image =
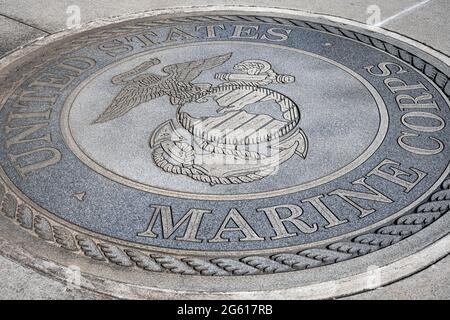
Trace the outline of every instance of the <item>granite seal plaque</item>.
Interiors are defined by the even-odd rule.
[[[86,274],[140,286],[184,292],[241,292],[281,290],[340,279],[370,265],[383,266],[414,253],[447,234],[450,201],[449,152],[450,133],[449,66],[429,49],[415,46],[385,33],[331,18],[294,12],[214,11],[192,10],[188,12],[174,12],[129,19],[59,36],[22,55],[12,53],[0,70],[1,83],[0,192],[2,236],[26,237],[33,254],[61,265],[80,264]]]

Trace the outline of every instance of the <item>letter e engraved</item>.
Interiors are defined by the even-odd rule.
[[[250,26],[242,25],[236,25],[233,33],[231,37],[232,38],[254,39],[257,39],[258,36],[257,31],[259,30],[259,26],[254,26],[248,25]]]
[[[427,174],[424,172],[414,168],[409,168],[409,170],[413,172],[412,174],[402,170],[399,168],[400,164],[394,161],[387,159],[385,159],[371,171],[366,175],[370,177],[370,176],[375,175],[398,185],[403,187],[405,192],[407,193],[411,191]],[[409,181],[402,178],[403,177],[415,177],[414,181]],[[380,169],[384,166],[386,165],[385,170]]]

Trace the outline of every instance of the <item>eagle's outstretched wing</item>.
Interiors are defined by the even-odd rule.
[[[173,75],[179,81],[188,82],[188,83],[192,81],[200,75],[203,71],[208,70],[221,65],[230,59],[232,55],[232,52],[226,54],[212,57],[205,59],[197,60],[193,61],[174,64],[166,66],[161,70],[172,76]]]
[[[103,123],[115,119],[124,115],[134,108],[141,104],[153,99],[157,98],[165,94],[164,90],[160,90],[157,86],[148,86],[146,87],[135,84],[129,84],[119,92],[112,102],[107,108],[93,123]]]
[[[159,81],[163,81],[162,77],[155,75],[147,75],[133,79],[132,82],[122,89],[107,108],[93,123],[103,123],[114,119],[123,116],[136,106],[155,98],[171,93],[163,89],[164,85],[148,85],[146,77],[152,77],[152,82]],[[169,74],[169,76],[175,76],[176,79],[181,82],[189,83],[200,75],[202,71],[209,70],[226,62],[233,55],[231,53],[226,54],[205,59],[169,65],[163,68],[163,71]]]

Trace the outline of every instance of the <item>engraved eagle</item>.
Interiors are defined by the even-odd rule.
[[[115,119],[124,115],[134,108],[141,104],[165,95],[169,96],[171,105],[181,106],[186,103],[194,101],[200,92],[208,90],[211,84],[193,84],[192,81],[198,77],[203,71],[208,70],[221,65],[230,59],[232,52],[226,54],[199,60],[192,61],[168,65],[162,68],[164,75],[150,73],[140,74],[151,67],[161,63],[158,58],[151,59],[126,72],[113,77],[110,82],[119,85],[124,84],[126,85],[118,94],[106,109],[93,123],[103,123]]]

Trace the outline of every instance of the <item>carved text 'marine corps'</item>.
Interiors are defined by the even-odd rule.
[[[403,129],[397,140],[398,145],[403,149],[414,154],[427,156],[439,154],[444,150],[444,143],[435,135],[444,128],[446,124],[442,116],[443,112],[435,100],[429,89],[420,81],[410,83],[401,77],[409,72],[399,64],[391,62],[381,62],[376,66],[372,65],[365,68],[369,74],[375,77],[382,78],[385,85],[394,96],[399,109],[403,114],[400,120]]]
[[[415,168],[405,168],[398,162],[389,159],[385,159],[363,177],[356,180],[347,188],[339,188],[327,193],[304,199],[295,199],[291,202],[257,209],[249,214],[257,215],[258,219],[245,218],[246,214],[238,208],[230,208],[224,217],[219,220],[212,209],[198,208],[189,209],[181,218],[175,218],[171,206],[165,205],[151,205],[153,210],[147,228],[137,235],[142,237],[166,239],[193,242],[203,242],[216,243],[234,241],[258,241],[277,240],[297,236],[301,234],[312,234],[323,228],[329,229],[349,222],[348,211],[357,219],[362,219],[376,212],[378,205],[382,204],[387,205],[395,202],[392,195],[387,196],[386,191],[392,188],[399,195],[408,193],[426,177],[426,173]],[[332,196],[344,204],[345,212],[340,212],[327,204]],[[217,226],[213,233],[207,238],[201,233],[203,223],[211,227],[212,223]],[[373,178],[377,178],[378,186],[381,181],[384,188],[374,187]],[[266,224],[266,228],[261,228],[261,224]],[[260,230],[271,230],[265,232]],[[179,216],[179,211],[175,214]]]

